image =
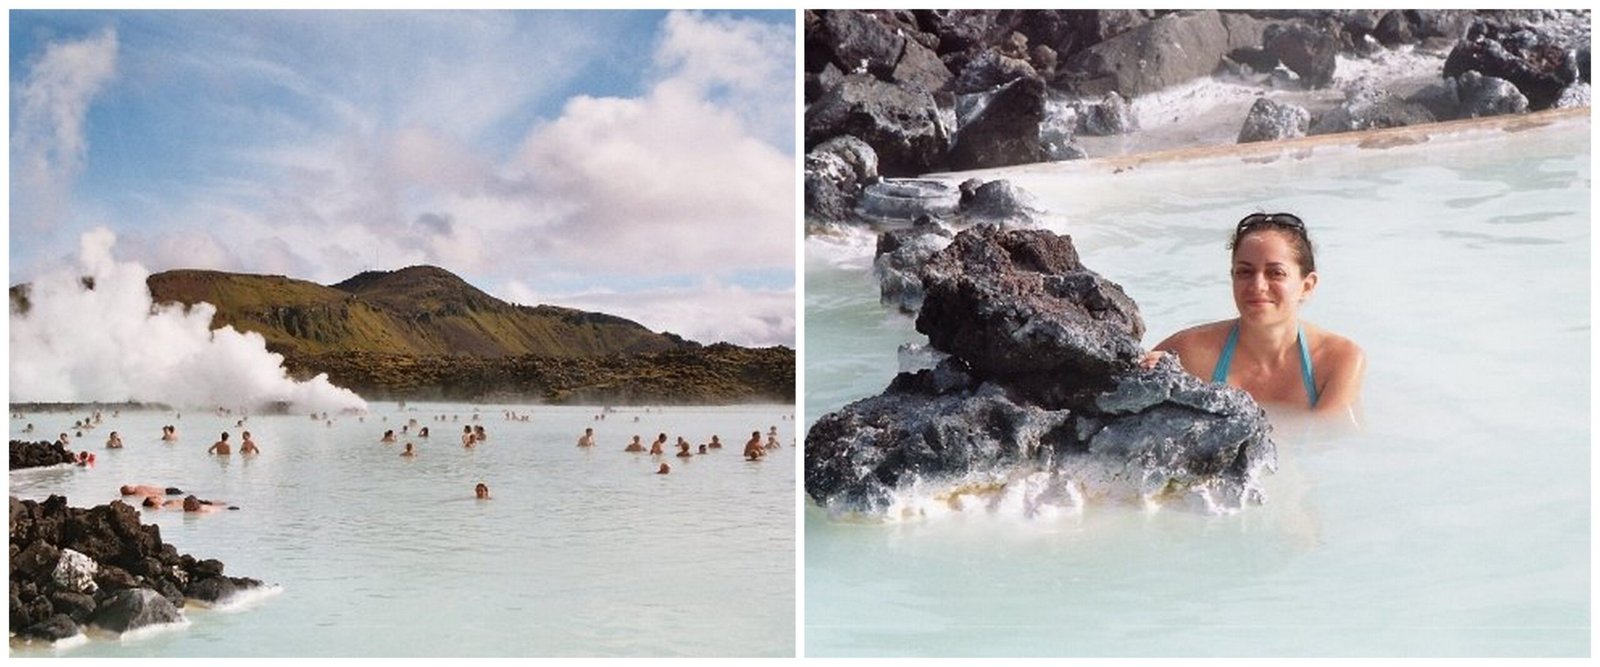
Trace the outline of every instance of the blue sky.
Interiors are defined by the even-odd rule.
[[[331,284],[363,270],[425,263],[443,266],[501,298],[521,303],[551,303],[617,314],[703,341],[794,345],[794,16],[792,12],[98,12],[14,11],[10,13],[11,283],[23,282],[75,256],[80,234],[103,225],[117,234],[116,255],[156,271],[183,267],[280,274]]]

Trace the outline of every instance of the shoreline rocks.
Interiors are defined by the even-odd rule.
[[[120,501],[85,509],[69,507],[65,498],[54,494],[42,502],[10,498],[10,625],[13,636],[25,640],[55,641],[76,635],[87,625],[118,633],[154,624],[184,622],[181,610],[189,600],[211,603],[225,602],[236,592],[263,587],[261,580],[225,576],[221,561],[198,560],[161,541],[159,526],[140,524],[138,510]]]
[[[1244,122],[1230,132],[1168,132],[1143,149],[1177,148],[1203,135],[1222,144],[1437,122],[1484,115],[1587,105],[1590,42],[1588,10],[899,10],[893,11],[805,10],[806,146],[809,152],[841,137],[857,138],[876,155],[882,177],[913,178],[936,170],[963,170],[1092,157],[1143,142],[1097,142],[1085,137],[1137,134],[1162,123],[1143,123],[1135,110],[1138,99],[1210,77],[1251,83],[1280,107],[1245,113],[1255,101],[1242,102],[1237,116],[1185,109],[1199,122]],[[863,222],[858,205],[872,180],[848,181],[831,148],[806,157],[807,224]],[[1340,76],[1341,62],[1386,62],[1385,55],[1406,52],[1436,54],[1403,74],[1375,68],[1377,78]],[[813,182],[847,183],[838,187],[811,187]]]
[[[1192,378],[1169,355],[1148,371],[1139,366],[1143,325],[1135,303],[1117,286],[1082,265],[1070,238],[1039,230],[1004,230],[990,224],[967,229],[922,264],[918,331],[927,334],[935,367],[897,375],[882,394],[855,402],[818,420],[806,436],[805,485],[808,496],[831,513],[893,519],[896,511],[915,513],[917,502],[1018,504],[1026,515],[1080,507],[1092,500],[1184,505],[1205,512],[1226,512],[1265,500],[1257,480],[1263,471],[1276,469],[1276,453],[1264,411],[1241,390]],[[939,231],[922,230],[888,238],[888,256]]]
[[[9,469],[14,470],[37,467],[42,467],[75,462],[75,454],[59,442],[41,441],[34,442],[10,440],[10,460]]]

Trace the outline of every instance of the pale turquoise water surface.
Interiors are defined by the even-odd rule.
[[[1229,160],[1139,167],[1118,174],[1071,164],[993,171],[1037,195],[1055,231],[1071,234],[1086,264],[1121,285],[1139,303],[1147,324],[1146,346],[1187,325],[1233,316],[1224,245],[1233,224],[1247,212],[1293,211],[1308,220],[1323,282],[1302,315],[1361,343],[1369,358],[1363,433],[1333,437],[1281,429],[1282,470],[1268,481],[1271,504],[1226,517],[1106,506],[1050,521],[980,514],[883,525],[835,522],[812,505],[806,510],[806,651],[808,655],[1321,656],[1585,656],[1590,652],[1590,170],[1588,122],[1568,122],[1518,133],[1482,132],[1385,150],[1322,146],[1309,156],[1256,164]],[[806,424],[847,402],[880,392],[896,370],[896,346],[923,339],[907,320],[880,308],[869,275],[871,241],[859,238],[807,240]]]
[[[223,429],[239,440],[236,418],[204,413],[126,412],[86,435],[82,444],[99,455],[92,470],[68,467],[10,473],[10,494],[36,500],[57,492],[79,507],[111,501],[122,483],[170,485],[241,506],[242,510],[195,517],[172,511],[144,513],[181,552],[224,561],[229,575],[254,577],[282,586],[282,592],[234,611],[191,611],[189,628],[131,641],[97,641],[55,654],[66,656],[793,656],[795,581],[793,408],[789,406],[626,408],[594,422],[600,408],[481,405],[475,410],[490,439],[470,451],[458,444],[462,423],[472,423],[473,405],[377,404],[364,420],[334,416],[334,426],[302,416],[252,417],[247,424],[264,452],[255,458],[218,459],[203,452]],[[667,455],[674,472],[656,476],[657,460],[621,451],[635,432],[648,441],[661,431],[699,443],[716,433],[729,445],[685,462]],[[777,426],[786,447],[760,463],[744,462],[739,449],[752,431]],[[379,444],[381,433],[413,418],[433,432],[430,439],[409,438],[421,452],[413,461],[398,457],[401,445]],[[27,421],[53,435],[85,415],[31,413],[10,425],[13,439]],[[593,426],[600,444],[591,451],[574,447],[583,428]],[[161,424],[178,423],[182,439],[173,445],[159,442]],[[110,429],[121,432],[127,447],[117,452],[100,449]],[[480,480],[490,485],[493,500],[477,501],[471,491]],[[505,420],[507,408],[532,417],[526,423]],[[52,655],[49,651],[13,650],[13,655]],[[461,421],[432,422],[440,413]]]

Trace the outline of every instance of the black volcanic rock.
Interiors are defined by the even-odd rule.
[[[69,507],[63,496],[52,496],[43,502],[10,498],[11,587],[10,610],[11,626],[21,638],[54,641],[77,633],[79,624],[87,623],[117,633],[155,623],[182,621],[179,610],[187,597],[215,602],[220,594],[261,586],[260,580],[221,577],[222,564],[215,560],[199,561],[162,542],[158,526],[140,524],[138,510],[120,501],[85,509]],[[215,583],[196,586],[198,582],[225,580],[225,587]]]
[[[850,74],[837,86],[825,92],[805,113],[805,132],[808,150],[825,140],[842,135],[851,135],[863,140],[878,153],[880,172],[886,176],[904,176],[925,173],[941,163],[950,143],[948,130],[941,120],[938,106],[929,92],[900,87],[865,74]]]
[[[39,441],[33,442],[10,440],[10,470],[70,463],[74,462],[74,454],[59,442]]]
[[[933,368],[897,375],[881,395],[857,401],[819,419],[806,436],[805,482],[808,495],[829,512],[895,518],[894,511],[918,513],[918,494],[955,506],[1015,502],[1029,515],[1103,499],[1139,503],[1180,503],[1205,512],[1229,511],[1264,500],[1257,481],[1263,471],[1275,468],[1276,455],[1264,411],[1242,390],[1193,378],[1169,354],[1148,371],[1138,365],[1142,327],[1135,305],[1116,287],[1082,266],[1070,239],[1039,230],[1007,231],[983,225],[962,232],[923,269],[924,298],[917,325],[942,357]],[[880,249],[893,254],[930,234],[880,238]]]
[[[1457,92],[1461,103],[1460,116],[1471,118],[1526,112],[1529,108],[1529,100],[1510,82],[1493,76],[1485,76],[1474,70],[1464,71],[1456,80]]]
[[[977,110],[962,120],[949,156],[950,167],[957,170],[988,168],[1045,161],[1051,154],[1041,133],[1046,121],[1046,90],[1043,82],[1035,78],[1018,78],[988,94]]]
[[[1059,377],[1073,377],[1078,389],[1109,387],[1111,375],[1133,364],[1143,352],[1137,342],[1145,330],[1136,306],[1119,287],[1083,266],[1069,238],[1041,230],[1002,230],[985,224],[963,232],[943,251],[930,260],[924,270],[925,297],[915,325],[937,349],[963,359],[977,378],[1004,379],[1008,386],[1027,393],[1030,399],[1051,406],[1071,403],[1079,397],[1060,393]]]
[[[1576,52],[1552,36],[1526,25],[1479,20],[1468,31],[1467,35],[1450,53],[1444,65],[1444,77],[1455,78],[1467,71],[1476,71],[1485,76],[1507,80],[1516,86],[1528,100],[1529,109],[1535,111],[1551,108],[1564,88],[1581,79],[1580,67]]]
[[[808,220],[841,221],[853,217],[853,211],[864,187],[878,179],[877,156],[869,144],[855,137],[846,135],[833,138],[820,144],[806,154],[804,163],[805,215]]]
[[[1258,98],[1253,104],[1239,133],[1237,143],[1244,143],[1279,140],[1306,136],[1311,114],[1304,109],[1292,104],[1275,102],[1266,98]]]
[[[1295,24],[1284,24],[1269,26],[1264,33],[1264,50],[1275,57],[1288,68],[1300,76],[1302,81],[1310,88],[1321,88],[1327,86],[1332,80],[1335,68],[1338,42],[1331,34],[1308,26]]]

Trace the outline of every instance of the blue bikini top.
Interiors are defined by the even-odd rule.
[[[1297,331],[1297,341],[1300,349],[1301,357],[1302,378],[1311,407],[1315,407],[1318,401],[1318,395],[1314,382],[1314,378],[1309,351],[1302,325]],[[1212,381],[1219,383],[1226,383],[1232,355],[1236,346],[1239,334],[1239,325],[1237,320],[1232,327],[1213,372]]]

